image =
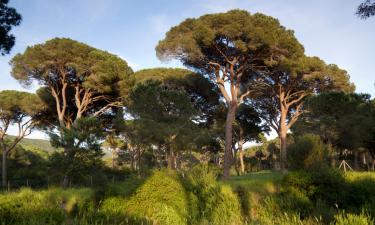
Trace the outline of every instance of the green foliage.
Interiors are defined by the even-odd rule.
[[[144,183],[129,200],[126,204],[126,212],[137,217],[145,217],[151,220],[156,224],[170,225],[175,224],[187,224],[189,215],[188,208],[188,196],[183,186],[180,182],[178,176],[175,172],[166,170],[168,171],[155,171],[153,175],[147,179]]]
[[[287,187],[287,191],[294,188],[301,192],[308,197],[311,201],[321,200],[332,206],[337,205],[341,207],[344,206],[344,198],[346,186],[344,178],[340,171],[334,170],[327,167],[317,168],[309,172],[298,171],[296,172],[290,172],[284,179],[284,187]]]
[[[115,183],[111,183],[106,186],[105,191],[105,196],[109,196],[107,197],[114,196],[129,197],[133,195],[140,186],[144,183],[144,179],[139,179],[134,176],[132,177],[131,177],[122,182]]]
[[[66,150],[63,152],[54,152],[51,156],[50,161],[51,159],[52,170],[56,177],[62,179],[63,176],[68,176],[73,182],[77,182],[83,179],[89,179],[86,176],[90,175],[98,178],[99,174],[97,173],[102,165],[102,158],[103,154],[101,149],[100,140],[104,138],[101,126],[98,120],[94,118],[82,118],[77,120],[74,126],[70,129],[62,128],[62,133],[59,135],[52,133],[50,135],[52,145],[58,148],[60,147]]]
[[[0,3],[0,19],[1,23],[0,28],[0,55],[3,55],[8,54],[15,43],[15,39],[14,35],[10,34],[12,27],[17,26],[21,23],[22,18],[20,14],[13,8],[8,6],[9,0],[2,0]]]
[[[49,140],[39,139],[25,138],[21,140],[19,144],[24,148],[27,150],[34,151],[39,151],[39,150],[44,152],[46,153],[40,153],[44,155],[49,153],[47,152],[52,152],[57,150],[56,148],[52,147],[50,142]],[[8,135],[8,138],[12,139],[16,137],[14,136]]]
[[[163,146],[169,154],[189,149],[191,145],[196,144],[201,132],[200,125],[196,123],[202,114],[199,110],[192,102],[193,100],[189,93],[180,87],[173,87],[166,79],[162,82],[156,79],[147,79],[146,81],[137,83],[130,93],[128,99],[127,110],[133,115],[134,119],[130,121],[126,121],[126,136],[129,136],[133,145],[138,145],[149,146],[153,144],[159,147]],[[177,74],[174,82],[182,82]],[[199,100],[198,93],[192,93],[190,94]],[[161,72],[157,69],[156,74]],[[175,72],[166,70],[168,73]],[[149,72],[142,72],[147,75]]]
[[[103,117],[107,118],[114,115],[121,105],[121,95],[126,95],[132,85],[131,68],[120,57],[67,38],[55,38],[42,44],[38,44],[27,48],[23,54],[17,54],[11,61],[12,70],[11,75],[22,84],[30,85],[34,82],[40,83],[41,87],[37,92],[38,95],[48,107],[48,113],[44,115],[45,122],[46,127],[57,126],[70,127],[77,118],[88,116]]]
[[[93,89],[100,93],[109,93],[113,91],[113,85],[122,78],[126,77],[133,72],[124,61],[118,57],[105,51],[99,50],[85,44],[66,38],[54,38],[42,44],[35,45],[27,48],[23,54],[18,54],[12,59],[11,64],[13,68],[12,74],[16,79],[29,84],[34,80],[40,83],[48,86],[49,81],[57,81],[50,73],[54,74],[58,76],[63,76],[62,71],[58,71],[52,67],[58,65],[55,63],[61,63],[62,69],[70,72],[70,79],[79,78],[83,79],[85,87]]]
[[[41,112],[44,106],[40,99],[34,94],[26,92],[22,92],[13,90],[5,90],[0,92],[0,100],[1,116],[2,120],[8,117],[11,121],[11,123],[15,123],[27,116],[31,116],[32,117],[36,115]]]
[[[93,205],[92,198],[93,192],[88,189],[76,189],[70,190],[56,189],[52,189],[44,191],[40,191],[36,192],[29,189],[22,189],[18,192],[10,193],[3,193],[0,197],[0,220],[6,224],[24,224],[28,221],[39,221],[39,224],[46,224],[53,223],[51,224],[62,223],[66,218],[70,218],[81,215],[86,211],[92,209]]]
[[[166,34],[166,38],[160,42],[156,48],[158,57],[162,59],[169,58],[176,58],[182,61],[185,65],[201,71],[212,73],[212,68],[208,63],[211,61],[224,65],[226,59],[219,57],[220,53],[216,47],[219,47],[229,59],[242,55],[257,55],[261,52],[266,55],[271,54],[272,50],[272,46],[278,46],[279,50],[284,49],[288,49],[286,55],[301,54],[303,49],[294,36],[292,31],[286,29],[280,25],[277,19],[261,14],[255,14],[251,15],[249,12],[240,10],[233,10],[225,13],[210,14],[194,19],[188,19],[172,29]],[[259,61],[265,64],[272,64],[266,56]]]
[[[306,134],[296,138],[293,144],[289,145],[287,155],[289,163],[289,168],[294,170],[307,169],[312,169],[315,167],[323,166],[328,164],[329,151],[327,147],[321,140],[319,136],[311,134]]]
[[[220,186],[219,190],[216,194],[216,201],[208,219],[209,223],[215,225],[233,225],[240,224],[242,219],[241,218],[241,207],[237,197],[230,187],[223,185],[225,186]]]
[[[335,225],[371,225],[375,224],[373,219],[372,219],[367,215],[363,213],[362,213],[359,215],[357,215],[349,213],[344,213],[344,212],[335,216],[335,221],[330,224]]]
[[[217,172],[214,168],[202,164],[195,167],[186,174],[186,178],[184,180],[186,188],[189,193],[193,193],[196,197],[196,199],[193,203],[193,207],[198,207],[192,210],[194,217],[193,224],[203,224],[224,225],[241,224],[241,207],[238,198],[229,186],[224,185],[220,185],[216,182]]]
[[[12,188],[15,188],[28,185],[33,187],[37,187],[46,186],[47,182],[48,173],[48,169],[49,163],[47,159],[48,157],[47,153],[39,149],[34,149],[30,150],[24,149],[21,145],[17,145],[13,151],[8,155],[7,165],[9,170],[8,179]]]
[[[322,140],[329,144],[341,149],[355,149],[361,147],[365,147],[367,142],[372,139],[372,129],[375,123],[373,114],[374,110],[371,104],[369,95],[363,94],[349,94],[342,92],[328,92],[309,98],[304,105],[308,112],[301,119],[293,130],[297,134],[303,134],[307,129],[310,132],[320,136]]]

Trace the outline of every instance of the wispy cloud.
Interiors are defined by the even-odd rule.
[[[149,19],[152,31],[159,34],[164,33],[170,29],[171,25],[170,20],[169,20],[167,15],[165,14],[159,14],[155,15],[152,15]]]
[[[140,65],[139,64],[134,62],[135,61],[130,60],[122,54],[120,53],[113,53],[116,55],[125,61],[126,61],[129,66],[135,71],[142,69]]]

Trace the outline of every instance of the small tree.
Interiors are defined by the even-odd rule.
[[[303,53],[303,48],[298,42],[291,31],[280,25],[279,21],[271,17],[259,13],[252,15],[247,11],[233,10],[226,13],[211,14],[202,16],[196,19],[188,19],[171,29],[166,35],[165,39],[159,42],[156,48],[157,54],[160,59],[178,59],[185,65],[201,74],[210,78],[220,91],[222,97],[226,104],[227,112],[225,127],[224,179],[228,178],[233,156],[232,151],[232,130],[235,119],[236,112],[238,107],[253,90],[249,84],[249,81],[256,79],[266,66],[274,63],[289,57]]]
[[[9,33],[11,31],[12,27],[17,26],[20,24],[22,19],[20,13],[19,15],[15,9],[8,6],[9,0],[1,0],[0,3],[0,55],[2,55],[9,54],[10,50],[11,50],[15,43],[15,36]]]
[[[83,117],[76,121],[76,125],[70,129],[64,128],[60,134],[50,133],[51,143],[55,148],[69,148],[71,151],[56,152],[51,157],[52,167],[56,169],[56,173],[62,175],[62,177],[69,177],[73,180],[79,181],[85,178],[89,175],[93,176],[102,165],[102,161],[103,153],[101,147],[101,142],[104,138],[104,134],[103,129],[99,120],[92,117]],[[64,188],[68,186],[68,180],[64,178],[63,183]]]
[[[295,138],[295,142],[288,147],[288,155],[289,168],[297,170],[314,169],[320,167],[324,165],[328,165],[329,150],[325,144],[323,143],[318,135],[306,134]]]
[[[28,136],[38,123],[38,118],[43,109],[43,105],[39,98],[34,94],[28,93],[26,92],[12,91],[1,91],[0,94],[0,143],[2,151],[2,184],[5,188],[7,181],[7,158],[11,151],[13,151],[18,143],[26,136]],[[17,128],[17,132],[16,137],[12,138],[7,138],[8,134],[8,128],[14,124]]]

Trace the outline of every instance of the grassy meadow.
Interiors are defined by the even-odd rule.
[[[193,224],[200,225],[211,224],[224,225],[247,224],[350,224],[373,224],[375,200],[374,194],[375,188],[375,173],[369,172],[351,172],[344,174],[336,171],[329,174],[311,174],[309,179],[303,172],[291,172],[285,176],[281,172],[263,171],[235,177],[227,181],[217,181],[215,171],[200,165],[189,172],[177,172],[168,170],[154,171],[147,178],[141,179],[132,177],[123,182],[109,184],[103,187],[89,188],[74,188],[68,189],[54,188],[35,190],[24,188],[10,192],[1,192],[0,197],[0,218],[1,224],[158,224],[163,225],[182,224]],[[342,188],[334,190],[338,185]]]

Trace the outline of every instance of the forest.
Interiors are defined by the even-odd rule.
[[[116,54],[68,37],[56,37],[27,47],[24,51],[16,53],[9,62],[11,69],[9,76],[24,87],[38,87],[35,92],[9,89],[0,91],[0,135],[1,165],[0,224],[62,224],[217,225],[265,224],[290,225],[305,224],[360,225],[375,224],[375,100],[370,94],[357,92],[356,86],[345,69],[315,56],[309,56],[293,31],[282,25],[278,19],[265,14],[234,9],[225,12],[205,14],[195,18],[187,18],[169,29],[155,47],[155,54],[160,61],[178,63],[183,66],[134,69],[126,60]],[[23,23],[23,16],[9,5],[9,0],[0,0],[0,57],[8,56],[17,39],[10,31]],[[375,14],[375,1],[365,0],[357,9],[357,20],[369,21]],[[47,135],[48,140],[28,138],[36,130]]]

